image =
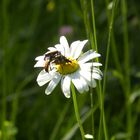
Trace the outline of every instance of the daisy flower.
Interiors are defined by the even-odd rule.
[[[82,50],[88,41],[89,40],[79,41],[81,40],[75,41],[69,46],[67,40],[64,36],[60,36],[60,44],[57,44],[53,47],[49,47],[47,52],[44,55],[36,57],[35,60],[37,61],[34,67],[42,67],[43,69],[39,74],[37,78],[37,82],[39,86],[43,86],[43,85],[48,83],[48,85],[45,91],[45,92],[48,96],[54,89],[58,84],[60,81],[61,83],[61,88],[65,96],[65,97],[70,98],[70,88],[71,82],[73,83],[76,88],[80,93],[87,92],[89,89],[89,87],[93,87],[92,88],[96,87],[96,80],[101,80],[102,76],[102,73],[98,67],[103,65],[100,63],[91,61],[91,60],[101,56],[99,54],[92,50],[88,50],[87,52],[83,53],[82,54]]]

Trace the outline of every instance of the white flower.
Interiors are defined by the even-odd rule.
[[[57,44],[53,47],[49,47],[48,49],[49,51],[45,54],[41,56],[36,57],[35,60],[37,61],[34,67],[43,67],[43,69],[39,74],[37,78],[37,82],[39,86],[43,86],[44,84],[48,83],[48,85],[45,91],[45,92],[48,96],[54,89],[61,80],[61,88],[64,94],[67,98],[70,98],[70,88],[71,82],[73,83],[76,88],[80,93],[87,92],[89,89],[89,87],[96,87],[96,81],[94,80],[101,80],[102,74],[103,73],[99,70],[98,66],[101,66],[103,64],[96,62],[88,62],[91,60],[100,56],[101,55],[92,50],[90,50],[84,53],[82,53],[82,49],[83,49],[88,40],[80,41],[75,41],[69,46],[68,42],[64,36],[60,36],[60,44]],[[52,57],[48,57],[47,54],[51,55],[51,52],[59,52],[59,54],[57,54]]]

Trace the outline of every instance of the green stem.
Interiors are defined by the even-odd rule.
[[[119,59],[117,47],[114,34],[114,30],[112,28],[112,34],[111,41],[112,49],[111,47],[112,51],[112,55],[114,60],[114,65],[115,63],[116,68],[119,72],[120,73],[122,74],[122,70],[121,65],[119,61]],[[108,9],[109,2],[110,1],[106,0],[106,11],[108,22],[108,26],[110,22],[111,17],[110,19],[110,9]],[[115,11],[118,5],[118,0],[116,3]],[[122,81],[120,81],[120,82],[123,86]]]
[[[127,115],[127,130],[130,135],[132,135],[132,129],[133,131],[132,124],[132,110],[130,100],[129,100],[131,88],[130,83],[130,66],[129,61],[130,63],[129,58],[130,58],[129,53],[128,37],[127,17],[127,5],[126,0],[123,0],[121,1],[122,9],[123,25],[123,29],[124,33],[123,31],[124,35],[123,33],[124,41],[124,58],[125,74],[125,78],[124,82],[125,86],[125,94],[126,100],[125,98],[126,102]]]
[[[91,115],[91,120],[92,130],[92,134],[94,137],[94,112],[92,112]],[[91,88],[90,93],[90,97],[91,105],[91,109],[92,111],[94,107],[93,104],[93,93]]]
[[[88,14],[88,2],[85,0],[81,0],[81,5],[83,13],[83,17],[86,31],[87,37],[90,41],[89,43],[91,44],[92,48],[94,48],[94,38],[92,32],[91,25],[90,24],[90,20]]]
[[[99,98],[100,106],[100,112],[101,110],[100,118],[99,127],[99,131],[98,135],[99,133],[98,138],[101,139],[102,139],[102,125],[103,127],[104,132],[105,136],[105,139],[107,140],[108,136],[107,135],[107,130],[105,117],[104,106],[104,97],[102,96],[101,83],[102,82],[99,82],[98,91],[97,89]],[[95,46],[95,50],[98,52],[98,47],[97,43],[96,30],[95,20],[94,11],[94,4],[93,0],[91,0],[91,5],[92,19],[93,31],[94,45],[91,46]],[[98,58],[96,59],[97,61],[98,63]]]
[[[74,85],[71,83],[71,88],[73,100],[74,108],[77,121],[80,129],[81,133],[82,140],[85,140],[84,136],[84,134],[85,136],[84,131],[80,117],[78,106],[76,96]]]
[[[91,5],[92,15],[92,19],[93,29],[93,33],[94,43],[95,49],[98,53],[97,41],[96,34],[96,27],[95,22],[94,9],[94,5],[93,0],[91,0]],[[93,45],[92,44],[92,46],[93,46]]]
[[[103,96],[104,96],[106,85],[106,81],[107,75],[106,77],[107,71],[109,58],[110,46],[111,40],[112,30],[114,19],[115,9],[116,1],[118,0],[113,0],[113,5],[111,19],[109,27],[109,32],[107,46],[106,58],[105,65],[104,75],[103,86]]]
[[[101,86],[101,82],[99,82],[99,88],[98,93],[100,102],[100,106],[101,112],[100,119],[99,134],[99,138],[102,138],[101,133],[102,131],[101,130],[103,125],[104,134],[105,136],[105,140],[109,139],[108,138],[107,131],[106,120],[105,119],[104,104],[104,96],[102,96]],[[95,44],[94,45],[97,52],[98,52],[97,40],[96,35],[96,27],[95,23],[94,8],[94,4],[93,0],[91,0],[91,3],[92,17],[93,30],[94,36],[94,42]],[[98,63],[98,59],[97,57],[97,61]]]
[[[104,108],[104,101],[102,97],[102,93],[101,89],[102,91],[101,87],[101,83],[99,80],[99,85],[97,86],[98,90],[97,88],[98,94],[99,103],[100,107],[99,105],[100,109],[100,113],[99,126],[98,139],[98,140],[102,140],[102,134],[104,133],[102,133],[103,119],[102,120],[103,116],[102,118],[103,114],[102,116],[103,112],[103,109],[101,108]]]
[[[94,11],[93,0],[91,0],[92,15],[93,27],[94,31],[94,35],[93,35],[91,27],[89,22],[90,20],[88,18],[88,11],[87,4],[85,0],[81,0],[81,3],[83,11],[85,25],[87,33],[87,37],[89,38],[90,42],[90,48],[95,49],[97,52],[98,50],[97,51],[97,46],[96,31],[95,24]],[[92,133],[93,137],[94,135],[94,113],[92,113],[91,116]],[[93,100],[93,93],[91,88],[90,93],[91,108],[92,109],[93,107],[93,103],[94,105]]]
[[[87,4],[85,0],[81,0],[81,5],[83,12],[83,17],[86,31],[88,39],[89,37],[90,39],[90,34],[89,30],[90,28],[89,21],[87,17],[87,7],[86,6]]]
[[[102,97],[103,99],[101,100],[104,100],[105,89],[106,87],[107,75],[106,77],[107,73],[109,58],[110,46],[112,33],[112,29],[114,20],[115,11],[116,1],[118,0],[113,0],[113,4],[111,18],[109,28],[109,32],[107,46],[106,58],[105,65],[104,75],[103,84],[103,93]],[[105,140],[108,140],[107,131],[105,121],[105,116],[103,113],[103,129],[104,127]],[[103,111],[101,112],[104,112],[104,108],[102,108]]]

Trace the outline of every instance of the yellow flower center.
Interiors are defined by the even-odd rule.
[[[74,72],[78,70],[79,69],[79,65],[77,61],[77,60],[70,58],[66,58],[71,61],[69,62],[62,63],[60,64],[56,64],[55,66],[58,72],[63,75],[69,74]]]

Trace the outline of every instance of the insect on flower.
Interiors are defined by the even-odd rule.
[[[60,53],[62,52],[56,51],[50,51],[46,53],[44,58],[45,62],[45,64],[44,68],[46,72],[49,72],[51,69],[51,64],[63,64],[68,62],[72,62]]]
[[[91,61],[91,60],[101,56],[100,54],[95,51],[91,49],[84,53],[82,53],[82,49],[83,49],[88,40],[79,41],[74,41],[69,47],[69,45],[66,38],[62,35],[60,38],[60,44],[57,44],[53,47],[49,47],[48,50],[50,50],[43,55],[36,57],[35,60],[37,61],[34,67],[42,67],[43,69],[39,74],[37,78],[37,82],[39,86],[43,86],[44,84],[48,83],[48,85],[45,91],[47,95],[51,94],[52,92],[58,84],[60,81],[61,83],[61,88],[65,96],[65,97],[70,98],[70,86],[72,82],[76,88],[80,93],[87,92],[89,89],[89,87],[93,87],[92,88],[96,87],[96,80],[101,80],[102,78],[102,73],[98,67],[103,65],[102,64],[98,62]]]

